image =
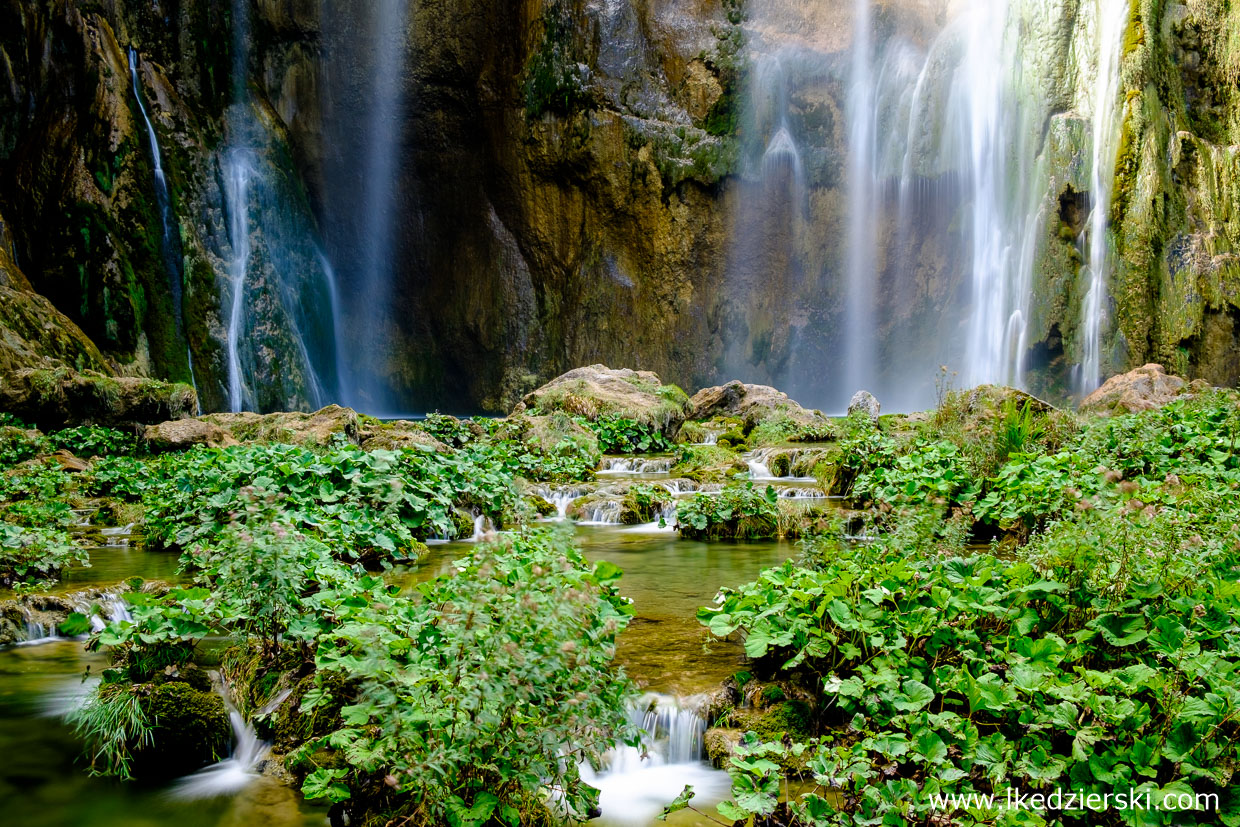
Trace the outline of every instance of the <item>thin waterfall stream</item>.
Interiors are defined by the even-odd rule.
[[[167,276],[173,312],[173,328],[178,340],[184,344],[188,370],[191,383],[197,389],[192,350],[189,345],[185,327],[184,286],[184,270],[179,241],[179,226],[172,210],[172,201],[163,162],[163,158],[156,131],[142,94],[139,70],[139,56],[137,50],[131,47],[127,52],[134,99],[144,123],[153,165],[153,181],[161,227],[161,252]],[[201,399],[198,404],[201,413]]]
[[[1107,236],[1110,214],[1119,128],[1119,64],[1123,39],[1129,20],[1129,4],[1123,0],[1097,0],[1098,52],[1095,72],[1092,121],[1091,208],[1088,234],[1088,286],[1081,311],[1083,323],[1083,352],[1079,368],[1078,391],[1083,397],[1100,385],[1102,336],[1107,319],[1107,296],[1110,262]]]

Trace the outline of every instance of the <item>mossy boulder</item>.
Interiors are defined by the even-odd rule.
[[[51,370],[26,370],[0,377],[0,409],[47,430],[87,424],[114,426],[155,423],[187,417],[196,409],[196,394],[191,386],[132,377],[112,377],[93,372],[79,372],[63,368]]]
[[[527,395],[513,413],[538,412],[543,413],[562,412],[592,421],[609,414],[626,418],[657,429],[671,440],[675,438],[690,409],[689,397],[676,385],[667,385],[653,372],[610,368],[603,365],[593,365],[569,371]]]
[[[528,452],[548,456],[578,457],[594,467],[601,461],[602,453],[597,436],[590,430],[577,423],[573,417],[563,412],[542,415],[530,415],[516,414],[508,418],[505,423],[506,435],[519,440]]]
[[[384,422],[366,417],[360,417],[359,422],[357,440],[363,449],[370,451],[379,449],[396,450],[408,448],[423,448],[438,452],[445,452],[450,450],[448,446],[424,429],[419,423],[407,420]]]
[[[620,503],[620,523],[627,525],[640,525],[654,522],[660,518],[666,508],[673,503],[674,497],[664,486],[656,485],[633,484],[629,487]],[[669,522],[675,522],[673,517]]]
[[[156,452],[184,451],[196,446],[203,446],[217,448],[238,444],[237,440],[227,431],[215,424],[199,419],[185,419],[165,422],[146,427],[143,437],[149,449]]]
[[[228,711],[221,697],[214,692],[197,688],[189,682],[171,681],[154,686],[141,700],[141,708],[153,726],[152,744],[135,752],[135,767],[142,776],[173,777],[186,774],[217,761],[227,754],[231,737],[231,728]]]
[[[671,470],[672,476],[686,478],[698,482],[719,483],[727,481],[735,474],[746,470],[746,466],[737,453],[727,448],[716,445],[694,445],[680,447],[676,461]]]

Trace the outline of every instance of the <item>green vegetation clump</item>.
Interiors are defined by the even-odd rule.
[[[548,113],[565,117],[591,104],[591,74],[581,57],[581,50],[577,41],[577,26],[569,0],[552,0],[542,13],[543,37],[537,50],[530,58],[524,71],[523,88],[527,119],[534,120]]]
[[[681,536],[690,539],[759,539],[775,537],[779,526],[778,498],[774,489],[768,486],[764,491],[756,489],[752,483],[729,485],[718,495],[698,494],[679,503],[677,510],[677,521]]]
[[[677,448],[675,462],[671,470],[673,476],[686,478],[701,482],[723,482],[730,476],[739,460],[739,455],[727,448],[716,445],[682,445]]]
[[[648,424],[644,424],[635,420],[612,414],[605,414],[592,421],[578,417],[578,423],[594,432],[598,438],[600,449],[606,454],[631,454],[664,452],[671,449],[671,443],[660,430]]]

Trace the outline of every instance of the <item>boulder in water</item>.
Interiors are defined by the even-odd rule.
[[[1111,377],[1097,390],[1085,398],[1080,407],[1081,412],[1106,416],[1143,411],[1162,407],[1173,401],[1203,390],[1209,387],[1203,382],[1190,383],[1181,377],[1167,374],[1162,365],[1150,363],[1123,374]]]
[[[135,764],[141,776],[172,777],[186,774],[215,762],[227,755],[231,734],[228,710],[221,697],[215,692],[198,688],[189,682],[178,678],[157,685],[142,697],[141,706],[148,719],[154,723],[153,742],[135,753]]]
[[[532,411],[544,414],[562,412],[583,417],[592,421],[609,414],[627,418],[658,429],[669,438],[675,437],[690,410],[690,402],[685,392],[675,385],[666,385],[654,372],[625,369],[612,369],[603,365],[594,365],[569,371],[525,396],[521,404],[513,411],[514,416]]]
[[[848,407],[847,412],[850,417],[856,414],[864,414],[874,424],[878,423],[881,410],[881,404],[874,395],[867,391],[861,389],[852,398]]]
[[[829,420],[819,412],[806,409],[786,394],[772,387],[732,381],[724,385],[699,390],[692,398],[690,419],[703,420],[721,416],[742,418],[748,430],[770,419],[786,418],[803,425],[826,425]]]

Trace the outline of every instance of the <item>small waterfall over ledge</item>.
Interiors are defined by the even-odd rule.
[[[232,753],[225,759],[181,779],[175,785],[170,793],[171,797],[184,800],[205,799],[232,795],[244,789],[259,778],[258,767],[268,754],[269,746],[258,738],[253,727],[232,704],[227,688],[218,675],[213,675],[216,681],[216,691],[223,699],[229,715],[233,736]]]
[[[597,773],[587,766],[581,766],[582,779],[601,791],[599,824],[617,827],[637,827],[648,824],[690,784],[695,790],[694,806],[709,808],[708,804],[722,800],[731,788],[729,776],[705,763],[703,744],[706,723],[698,712],[682,706],[678,700],[666,695],[648,694],[636,700],[630,709],[630,721],[644,732],[643,751],[623,746],[614,751],[606,768]]]

